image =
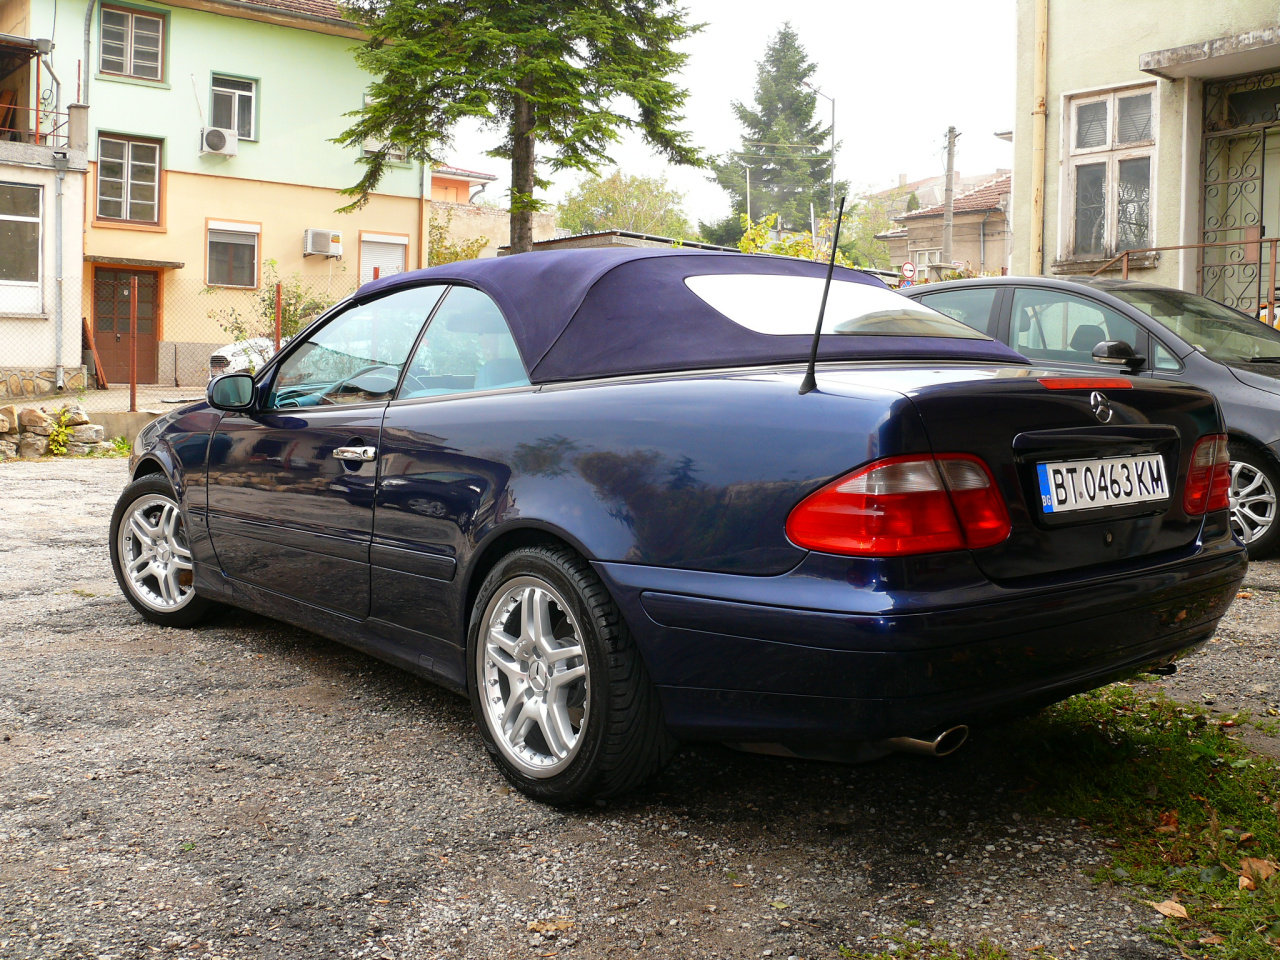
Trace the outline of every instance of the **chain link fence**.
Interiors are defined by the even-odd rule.
[[[95,265],[84,281],[64,282],[61,347],[64,389],[57,390],[57,324],[49,307],[28,317],[7,316],[0,304],[0,404],[73,399],[90,411],[119,412],[134,410],[160,413],[183,401],[203,398],[208,379],[218,373],[257,369],[276,351],[278,306],[280,340],[285,342],[328,308],[357,289],[358,279],[344,274],[328,278],[279,278],[268,268],[258,288],[209,287],[202,282],[170,276],[164,271]]]

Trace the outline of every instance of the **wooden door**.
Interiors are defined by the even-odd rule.
[[[150,271],[136,271],[114,268],[96,268],[94,274],[94,320],[95,340],[108,382],[128,384],[131,345],[130,328],[130,301],[131,279],[136,276],[138,283],[137,326],[137,377],[139,383],[155,383],[157,379],[157,325],[159,305],[159,273]]]

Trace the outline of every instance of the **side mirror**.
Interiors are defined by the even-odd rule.
[[[1092,357],[1094,361],[1101,364],[1127,367],[1132,372],[1136,372],[1142,369],[1146,363],[1146,358],[1135,353],[1131,345],[1124,341],[1104,341],[1097,344],[1092,351]]]
[[[241,372],[222,375],[210,381],[207,388],[207,399],[209,404],[216,409],[233,412],[250,410],[253,406],[255,384],[251,374]]]

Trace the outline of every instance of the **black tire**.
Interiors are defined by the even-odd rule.
[[[567,546],[545,545],[518,549],[500,559],[482,583],[470,617],[467,653],[469,688],[476,722],[488,753],[510,783],[528,797],[551,804],[567,804],[617,795],[630,791],[659,772],[675,752],[676,742],[668,733],[657,696],[627,625],[602,582],[583,558]],[[508,738],[500,749],[487,706],[480,701],[488,667],[491,684],[497,683],[491,654],[481,646],[481,629],[488,636],[487,617],[502,615],[489,609],[519,587],[535,581],[547,585],[567,603],[566,612],[553,607],[562,627],[572,617],[569,642],[581,647],[584,657],[565,662],[585,661],[587,683],[582,695],[583,718],[577,732],[575,753],[559,761],[563,768],[541,776],[531,775],[503,751],[515,749]],[[511,700],[509,689],[494,691]]]
[[[146,620],[168,627],[190,627],[204,618],[214,605],[211,601],[197,595],[186,576],[181,572],[176,575],[182,586],[191,587],[171,609],[163,609],[147,599],[141,588],[135,588],[125,571],[121,551],[121,526],[142,500],[162,508],[164,501],[176,508],[181,522],[185,522],[170,483],[162,474],[151,474],[139,478],[128,485],[122,493],[113,512],[110,528],[110,552],[113,570],[118,583],[127,600]],[[179,527],[178,534],[185,547],[185,535]]]
[[[1280,492],[1280,470],[1268,457],[1245,444],[1233,442],[1229,444],[1232,479],[1232,502],[1236,502],[1237,487],[1242,478],[1248,483],[1246,471],[1253,471],[1253,477],[1260,486],[1254,488],[1254,494],[1265,490],[1265,495],[1272,498],[1269,507],[1270,522],[1263,531],[1259,531],[1256,517],[1264,514],[1268,506],[1266,501],[1256,501],[1250,505],[1249,516],[1234,506],[1232,510],[1232,528],[1247,544],[1250,560],[1260,560],[1272,556],[1280,546],[1280,503],[1275,501]]]

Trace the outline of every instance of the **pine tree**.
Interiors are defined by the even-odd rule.
[[[801,85],[817,71],[790,24],[785,22],[767,46],[763,60],[758,62],[754,104],[750,106],[734,100],[731,106],[745,130],[740,148],[713,165],[714,180],[733,197],[733,213],[719,224],[701,224],[702,233],[714,242],[735,243],[742,234],[739,216],[747,211],[745,163],[750,166],[751,214],[755,220],[776,212],[780,229],[793,231],[809,229],[811,204],[818,216],[830,215],[830,127],[815,120],[819,95]],[[848,185],[836,182],[838,196]]]
[[[531,250],[533,213],[544,206],[534,191],[548,185],[536,173],[540,159],[553,172],[572,168],[593,173],[608,159],[607,149],[627,131],[635,131],[673,162],[698,166],[704,161],[680,126],[687,93],[670,79],[688,58],[674,47],[699,27],[690,25],[675,0],[636,0],[622,5],[610,0],[583,0],[570,4],[541,0],[351,0],[343,9],[369,38],[355,51],[358,64],[374,76],[364,108],[353,113],[354,123],[335,141],[358,149],[372,141],[385,146],[362,157],[363,175],[346,193],[356,199],[347,209],[362,205],[383,178],[392,145],[422,163],[441,163],[455,123],[472,117],[501,132],[503,139],[489,154],[511,160],[511,248],[516,253]],[[539,143],[552,149],[539,158]]]

